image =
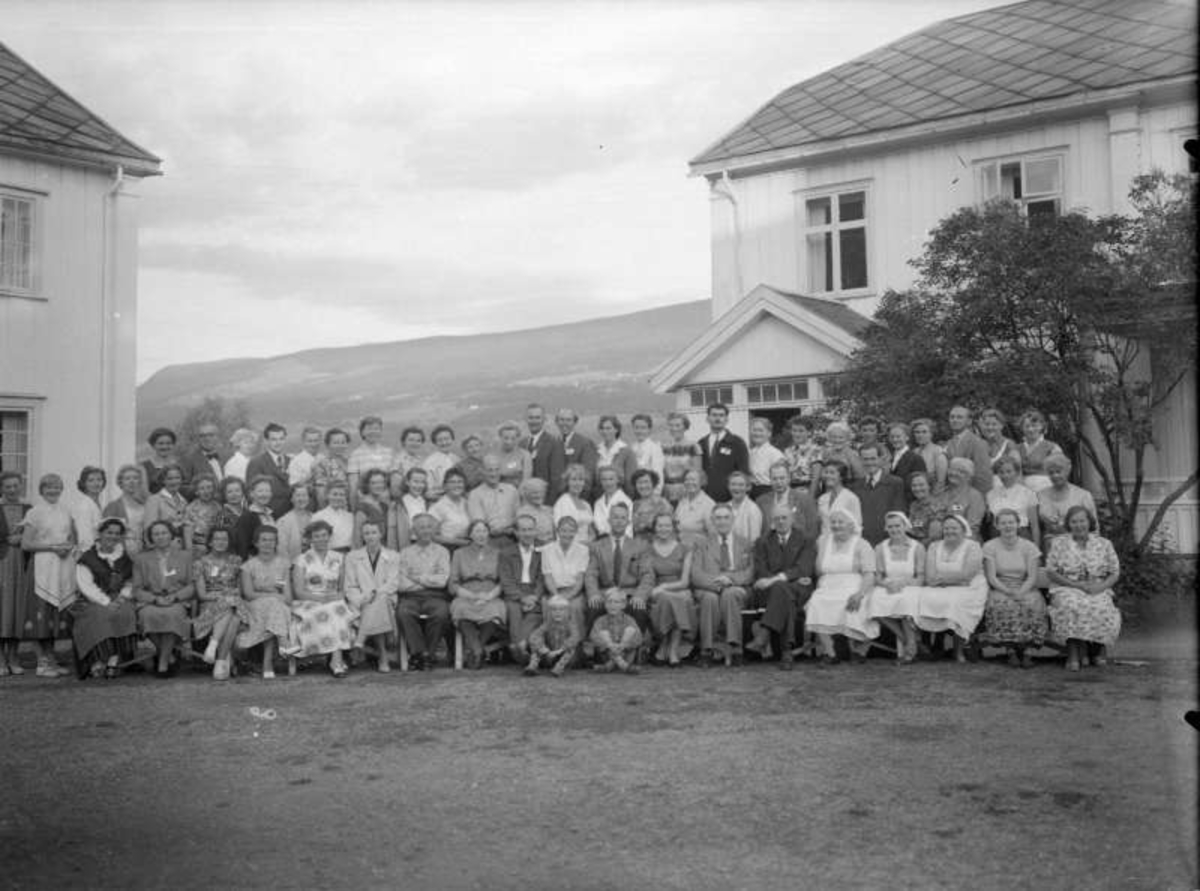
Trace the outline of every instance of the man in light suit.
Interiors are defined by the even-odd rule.
[[[344,571],[344,588],[347,602],[360,613],[354,646],[361,647],[370,639],[378,652],[378,670],[385,673],[391,670],[385,642],[386,634],[396,634],[395,612],[400,582],[400,561],[398,552],[382,546],[383,533],[379,524],[371,520],[362,522],[361,531],[364,547],[347,553]]]
[[[287,435],[286,427],[272,422],[264,428],[265,451],[251,459],[247,465],[246,478],[250,485],[257,476],[267,476],[271,481],[272,495],[269,504],[273,519],[277,520],[291,509],[291,501],[288,468],[290,458],[282,451]]]
[[[945,447],[947,461],[957,457],[966,458],[972,461],[975,467],[971,482],[972,487],[985,497],[993,485],[993,473],[991,467],[991,456],[986,442],[970,429],[972,417],[969,410],[962,406],[954,406],[949,413],[949,424],[952,434]]]
[[[707,408],[707,419],[710,430],[699,442],[702,453],[702,466],[707,478],[705,492],[717,503],[730,501],[728,485],[729,475],[736,471],[749,474],[749,453],[747,444],[744,440],[726,429],[729,412],[727,405],[714,403]]]
[[[865,474],[863,479],[854,481],[849,489],[858,496],[861,507],[862,521],[861,536],[874,547],[887,538],[884,528],[886,514],[895,511],[905,512],[907,508],[904,482],[898,477],[884,472],[884,459],[877,444],[861,447],[860,452]]]
[[[713,507],[711,518],[714,531],[694,550],[691,579],[699,613],[700,649],[699,666],[710,667],[713,658],[714,638],[724,624],[726,641],[732,650],[732,663],[741,665],[742,661],[742,610],[747,600],[754,577],[753,545],[733,532],[734,518],[732,509],[726,503]]]
[[[521,439],[520,446],[532,454],[532,475],[541,479],[547,483],[548,489],[546,503],[552,505],[562,491],[563,486],[562,477],[565,467],[563,454],[556,436],[545,428],[545,412],[542,406],[535,403],[527,406],[526,417],[529,435]]]
[[[604,611],[604,598],[611,590],[618,589],[628,597],[626,611],[637,623],[644,636],[649,634],[650,624],[648,606],[644,594],[653,584],[649,566],[643,574],[640,557],[647,547],[646,541],[632,536],[630,528],[630,508],[623,502],[616,502],[610,509],[608,519],[610,531],[589,544],[589,563],[584,579],[587,610],[586,624],[589,628]]]
[[[180,461],[184,476],[183,494],[190,500],[195,497],[194,480],[201,476],[210,475],[219,483],[223,476],[223,467],[233,453],[229,450],[221,448],[219,427],[214,423],[203,423],[198,427],[196,448],[184,454]]]
[[[564,468],[572,464],[582,464],[587,472],[587,487],[585,491],[585,500],[593,500],[599,493],[597,474],[598,452],[596,445],[591,439],[574,431],[579,419],[577,414],[573,409],[563,408],[556,413],[556,425],[560,433],[560,440],[564,463]]]
[[[780,670],[790,671],[793,667],[792,644],[802,636],[796,620],[812,592],[812,581],[815,574],[816,550],[814,538],[800,534],[794,527],[791,512],[785,505],[774,507],[770,531],[763,535],[755,545],[755,576],[751,606],[766,608],[760,625],[778,639],[781,656]]]
[[[786,506],[792,511],[793,524],[798,532],[809,538],[815,539],[819,533],[819,515],[815,500],[807,489],[791,487],[791,469],[785,460],[771,467],[769,473],[771,490],[762,495],[756,502],[766,523],[773,516],[775,508],[780,505]]]
[[[502,549],[499,556],[498,569],[502,594],[506,607],[510,653],[517,664],[524,664],[528,659],[527,641],[529,636],[542,620],[542,600],[547,595],[540,554],[536,544],[536,519],[530,514],[518,514],[515,523],[516,546]]]

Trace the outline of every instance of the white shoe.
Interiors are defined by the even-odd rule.
[[[215,663],[218,649],[218,644],[216,640],[210,640],[202,656],[204,662],[211,665]]]
[[[70,673],[51,660],[39,660],[36,670],[36,677],[60,678]]]
[[[230,660],[226,659],[215,659],[212,674],[213,680],[228,680],[230,676]]]
[[[262,674],[262,678],[265,680],[274,680],[276,676],[273,669],[265,669]]]

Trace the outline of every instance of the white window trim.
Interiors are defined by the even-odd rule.
[[[1173,154],[1174,165],[1173,169],[1167,172],[1174,174],[1191,174],[1189,157],[1182,144],[1188,139],[1196,139],[1200,134],[1197,123],[1173,128],[1168,132],[1176,150]]]
[[[976,205],[980,206],[990,199],[984,194],[983,177],[983,168],[994,165],[997,172],[997,181],[999,181],[999,169],[1003,164],[1022,163],[1022,184],[1027,179],[1024,173],[1026,163],[1042,160],[1058,159],[1061,179],[1061,188],[1056,198],[1050,193],[1036,195],[1031,198],[1023,194],[1022,199],[1014,199],[1014,203],[1018,204],[1023,215],[1027,213],[1027,205],[1029,201],[1057,200],[1058,204],[1056,213],[1060,216],[1066,213],[1072,205],[1068,198],[1068,164],[1070,156],[1068,146],[1058,146],[1039,150],[980,158],[972,160]]]
[[[36,491],[37,482],[42,472],[40,441],[41,410],[46,402],[45,397],[22,394],[6,394],[0,391],[0,412],[27,412],[29,418],[28,441],[28,466],[25,482],[26,498]]]
[[[770,409],[808,406],[814,404],[817,400],[812,397],[818,386],[815,379],[811,376],[801,374],[765,379],[757,379],[746,381],[741,385],[746,393],[746,404],[755,409]],[[788,384],[793,385],[802,380],[807,386],[807,396],[803,399],[791,398],[787,400],[778,400],[751,402],[749,392],[750,388]]]
[[[46,231],[45,218],[47,192],[25,188],[0,182],[0,196],[30,202],[33,208],[32,247],[30,262],[32,285],[29,289],[11,287],[0,284],[0,297],[9,297],[41,301],[47,300],[43,275]]]
[[[876,214],[873,190],[873,179],[864,179],[795,190],[795,211],[799,234],[798,269],[798,281],[803,283],[799,292],[838,299],[848,299],[875,296],[878,278],[875,261],[876,227]],[[868,284],[865,288],[843,289],[815,292],[808,287],[809,279],[807,240],[809,234],[823,230],[837,231],[837,224],[815,227],[807,224],[807,201],[827,197],[831,198],[831,207],[837,207],[836,196],[851,192],[863,192],[865,207],[864,229],[866,237],[866,259]],[[836,237],[833,241],[835,254],[835,274],[840,280],[840,264],[837,260],[840,249]]]

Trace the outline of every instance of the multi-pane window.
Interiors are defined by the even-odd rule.
[[[868,192],[864,189],[806,198],[804,204],[805,249],[809,293],[830,293],[865,290],[869,287],[867,243]]]
[[[30,440],[30,412],[23,410],[0,410],[0,472],[14,471],[22,474],[28,487],[31,445]]]
[[[747,385],[747,403],[754,405],[787,404],[809,400],[809,383],[807,379],[788,380],[767,382],[756,382]]]
[[[34,200],[0,192],[0,290],[21,293],[33,293],[35,289],[35,218],[36,206]]]
[[[695,408],[701,408],[716,403],[730,404],[733,400],[731,386],[721,386],[717,387],[700,387],[690,389],[690,405]]]
[[[980,201],[1001,198],[1017,202],[1031,219],[1054,219],[1062,212],[1063,186],[1063,156],[1054,156],[988,161],[976,166]]]

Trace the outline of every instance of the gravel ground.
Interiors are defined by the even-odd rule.
[[[1069,888],[1188,889],[1196,887],[1197,736],[1180,717],[1196,704],[1196,662],[1188,657],[1067,674],[1057,662],[1020,672],[998,663],[818,667],[803,663],[789,675],[762,664],[741,670],[651,669],[637,677],[573,674],[524,680],[508,665],[479,672],[381,676],[361,668],[339,683],[317,669],[271,682],[248,677],[217,685],[198,672],[166,682],[132,674],[115,681],[0,680],[0,882],[9,887],[335,887],[388,883],[404,888],[763,889],[815,887],[913,889]],[[273,709],[274,719],[253,716],[251,709]]]

